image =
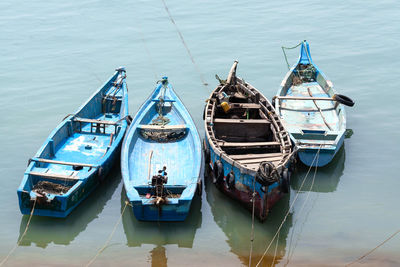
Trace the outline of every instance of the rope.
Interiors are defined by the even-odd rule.
[[[293,208],[294,204],[298,198],[298,197],[307,177],[310,172],[313,165],[316,159],[319,154],[321,147],[322,146],[320,146],[309,168],[297,193],[294,200],[291,204],[285,216],[277,230],[271,241],[264,252],[261,258],[257,264],[256,267],[258,267],[261,262],[265,256],[273,242],[277,236],[286,220],[289,214],[291,209]]]
[[[125,205],[118,220],[115,225],[111,233],[106,241],[103,246],[97,253],[85,266],[87,267],[91,265],[97,258],[105,249],[108,245],[108,244],[111,240],[116,230],[116,229],[119,224],[126,209],[126,208],[129,204],[128,200],[127,202],[126,200]]]
[[[369,251],[357,259],[345,265],[346,267],[351,265],[359,261],[367,256],[383,245],[398,234],[400,231],[400,229],[393,234],[378,245],[374,248]]]
[[[187,51],[188,54],[194,66],[200,77],[200,79],[203,84],[207,89],[208,84],[205,80],[202,73],[201,72],[195,61],[189,48],[185,41],[183,36],[177,25],[170,12],[166,4],[165,0],[161,0],[163,3],[165,9],[172,23],[175,27],[176,31],[177,31],[182,42]]]
[[[256,197],[255,188],[255,176],[253,179],[253,186],[252,203],[252,228],[251,226],[250,247],[249,264],[249,266],[251,266],[252,254],[253,249],[254,233],[255,215],[255,195]]]
[[[311,193],[312,188],[313,188],[317,171],[318,166],[316,165],[313,177],[312,182],[307,194],[306,199],[303,204],[299,211],[299,213],[300,215],[305,207],[305,206],[308,201],[309,197]],[[292,257],[294,253],[294,249],[296,248],[299,237],[298,238],[294,247],[290,255],[290,250],[289,250],[287,262],[283,265],[286,266],[287,266]],[[318,151],[317,158],[317,163],[319,160],[319,153]],[[295,224],[297,221],[296,219]],[[300,234],[299,235],[300,237]]]
[[[9,257],[16,249],[18,247],[25,236],[28,230],[28,228],[30,224],[31,220],[33,216],[36,204],[36,199],[38,198],[35,198],[34,201],[30,215],[30,216],[27,223],[26,227],[21,237],[17,243],[13,248],[7,255],[0,264],[0,266],[4,266],[2,265],[7,261]]]
[[[279,242],[279,237],[280,233],[279,231],[277,238],[275,249],[274,255],[273,259],[271,263],[271,267],[275,266],[274,265],[275,259],[277,254],[277,250]]]
[[[155,79],[156,81],[158,78],[157,72],[155,66],[155,64],[154,63],[146,42],[143,36],[143,33],[138,28],[138,30],[140,37],[141,40],[143,44],[151,66]]]
[[[288,62],[287,56],[285,50],[285,49],[289,50],[294,49],[301,45],[304,42],[301,42],[295,46],[291,47],[285,47],[283,46],[281,47],[284,55],[287,66],[290,71],[290,66]]]

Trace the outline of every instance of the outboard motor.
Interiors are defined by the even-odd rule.
[[[166,166],[164,166],[163,169],[158,171],[158,175],[154,175],[152,178],[151,182],[152,188],[152,197],[155,197],[155,204],[158,205],[163,204],[167,195],[166,189],[164,188],[164,184],[168,183],[168,179],[166,170]]]

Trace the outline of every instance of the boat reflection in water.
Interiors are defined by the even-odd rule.
[[[327,166],[318,168],[316,177],[312,186],[312,178],[314,174],[314,170],[311,170],[301,189],[303,191],[309,191],[323,193],[333,192],[336,191],[340,178],[343,175],[345,158],[345,146],[343,145],[341,149],[337,153],[334,159]],[[303,182],[304,177],[308,171],[309,167],[302,164],[297,164],[297,168],[296,172],[292,175],[291,180],[291,188],[296,191],[299,190]]]
[[[175,244],[179,247],[188,248],[192,248],[194,239],[197,229],[201,227],[202,218],[201,207],[201,197],[195,193],[189,213],[185,221],[181,222],[160,222],[138,221],[135,217],[131,208],[126,208],[122,218],[123,227],[127,240],[127,245],[130,247],[139,247],[145,244],[150,244],[155,245],[149,256],[150,256],[152,262],[152,266],[167,266],[167,261],[165,245]],[[121,192],[121,213],[125,206],[125,201],[127,201],[125,190],[124,188]]]
[[[110,200],[113,194],[121,181],[120,167],[116,164],[101,184],[66,218],[57,218],[37,216],[33,216],[29,225],[29,229],[20,244],[20,246],[31,246],[33,242],[37,247],[45,248],[51,243],[65,245],[69,245],[81,232],[85,230],[88,224],[96,218],[103,210],[108,200]],[[30,215],[23,215],[20,224],[20,233],[18,239],[19,240],[24,232]]]
[[[231,199],[221,193],[212,183],[209,178],[205,178],[205,187],[207,200],[211,208],[214,220],[226,235],[228,243],[233,253],[236,254],[242,263],[247,266],[249,264],[250,246],[250,241],[252,222],[251,214],[246,209],[242,208],[238,202]],[[252,266],[255,266],[262,256],[262,255],[274,236],[285,216],[289,208],[289,195],[285,195],[272,209],[265,222],[261,223],[259,220],[255,219],[253,248],[252,257]],[[278,245],[276,248],[276,238],[261,263],[261,266],[270,266],[274,261],[274,265],[280,262],[285,255],[286,249],[286,241],[292,222],[292,214],[289,214],[283,226],[280,231],[278,241]]]

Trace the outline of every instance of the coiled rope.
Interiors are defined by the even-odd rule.
[[[199,68],[195,61],[193,56],[187,44],[184,39],[183,35],[179,29],[169,10],[165,0],[161,0],[163,3],[165,9],[168,14],[170,20],[174,26],[190,58],[194,66],[200,77],[200,79],[203,85],[207,88],[208,84],[205,80],[202,73]]]
[[[13,248],[2,261],[0,264],[0,266],[4,266],[2,265],[7,261],[10,256],[16,249],[18,247],[25,236],[28,230],[31,220],[33,216],[36,204],[36,199],[35,197],[34,201],[30,215],[30,216],[27,223],[26,227],[22,235],[17,243]]]
[[[123,209],[119,218],[114,226],[114,227],[108,238],[104,244],[98,251],[96,255],[85,265],[87,267],[94,263],[94,262],[101,253],[105,250],[112,238],[115,233],[116,229],[120,222],[125,211],[127,206],[130,205],[128,201],[125,201],[125,205]]]
[[[320,145],[316,154],[307,172],[299,189],[299,190],[295,196],[295,197],[289,208],[282,221],[275,234],[265,250],[262,256],[256,265],[256,267],[258,267],[262,261],[272,244],[275,239],[279,233],[288,216],[294,205],[300,194],[300,192],[305,182],[305,181],[309,174],[313,165],[319,154],[322,145]]]

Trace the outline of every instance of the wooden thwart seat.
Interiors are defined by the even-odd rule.
[[[231,102],[230,107],[234,109],[237,108],[254,109],[259,109],[261,108],[260,104],[250,103],[232,103]]]
[[[91,119],[75,117],[74,120],[74,121],[86,123],[105,124],[103,125],[115,125],[118,123],[115,121],[101,120]]]
[[[187,129],[186,125],[163,125],[165,126],[159,125],[138,125],[138,128],[142,130],[151,131],[156,131],[167,132],[172,131],[170,132],[179,131],[183,131]]]
[[[82,123],[90,123],[91,125],[91,133],[93,132],[93,128],[96,128],[96,131],[101,128],[103,129],[103,132],[105,135],[106,131],[106,125],[109,125],[114,126],[114,134],[115,134],[117,129],[118,123],[118,121],[105,120],[101,120],[84,118],[75,117],[73,120],[80,123],[80,133],[82,130]]]
[[[282,144],[279,142],[247,142],[243,143],[239,142],[229,142],[219,141],[218,144],[221,147],[248,147],[267,146],[279,146]]]
[[[72,181],[79,180],[79,178],[78,176],[74,176],[61,174],[50,173],[38,172],[30,172],[27,174],[31,175],[43,177],[55,180],[68,180]]]
[[[264,154],[247,154],[233,155],[229,155],[229,157],[235,160],[241,160],[252,159],[263,158],[267,159],[270,158],[278,157],[282,156],[282,153],[268,153]]]
[[[313,100],[330,101],[337,101],[331,97],[310,97],[304,96],[306,97],[298,96],[277,96],[275,97],[281,100]]]
[[[226,119],[216,118],[215,120],[214,118],[214,123],[220,123],[237,124],[270,124],[270,121],[265,119]]]
[[[247,164],[258,163],[258,164],[264,161],[270,162],[274,162],[279,161],[282,159],[282,156],[278,157],[264,158],[248,159],[242,160],[238,160],[239,163],[243,164]]]
[[[59,161],[47,159],[41,158],[32,158],[32,162],[33,161],[44,163],[58,164],[62,165],[77,166],[87,167],[92,168],[96,167],[95,165],[91,164],[83,163],[71,162]]]

